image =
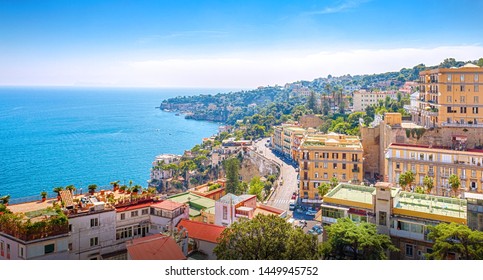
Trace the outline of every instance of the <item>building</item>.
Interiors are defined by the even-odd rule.
[[[218,243],[218,241],[225,227],[212,224],[201,223],[199,222],[187,220],[182,220],[178,225],[178,230],[180,231],[184,228],[187,232],[189,248],[188,251],[188,256],[192,258],[210,260],[216,260],[216,255],[212,252]]]
[[[376,224],[379,233],[389,235],[393,243],[400,251],[392,254],[390,259],[424,259],[425,254],[431,252],[433,244],[428,238],[428,226],[433,226],[443,222],[453,222],[466,225],[467,221],[467,204],[466,200],[403,191],[399,188],[394,188],[390,183],[377,183],[375,187],[344,184],[340,184],[326,195],[321,206],[320,217],[323,225],[329,225],[337,222],[338,218],[348,217],[355,222],[367,222]]]
[[[347,182],[358,183],[362,182],[363,170],[363,150],[361,142],[357,136],[351,136],[332,133],[327,134],[319,134],[309,135],[304,138],[299,149],[299,157],[300,181],[299,192],[303,203],[320,203],[321,199],[318,192],[318,186],[324,182],[329,182],[331,178],[337,178],[339,182]]]
[[[463,197],[467,200],[467,224],[470,229],[474,230],[483,231],[483,194],[468,193],[464,193]]]
[[[201,196],[191,192],[185,192],[168,197],[168,200],[173,201],[179,203],[188,205],[189,209],[189,219],[195,221],[211,224],[215,224],[215,200]]]
[[[175,241],[172,237],[160,234],[149,236],[130,241],[126,243],[128,260],[185,260],[187,259],[179,244]]]
[[[160,202],[154,203],[150,205],[150,218],[151,228],[153,232],[159,232],[172,231],[180,221],[180,220],[189,218],[189,210],[188,205],[169,200],[165,200]]]
[[[423,177],[428,176],[433,177],[435,186],[431,192],[437,195],[449,196],[453,194],[448,181],[450,174],[457,174],[461,182],[460,192],[464,191],[468,192],[483,193],[482,185],[483,171],[483,150],[467,149],[459,149],[465,146],[462,141],[460,144],[455,144],[454,149],[430,146],[428,145],[417,145],[397,143],[390,144],[385,154],[388,178],[388,182],[398,184],[400,174],[411,170],[415,175],[415,185],[423,185]]]
[[[303,137],[307,132],[307,130],[297,123],[285,123],[281,125],[274,127],[274,131],[271,142],[272,144],[272,148],[277,152],[290,159],[294,160],[299,146],[301,141]]]
[[[241,218],[251,219],[259,214],[270,215],[276,215],[282,217],[286,216],[286,211],[277,208],[259,204],[257,206],[257,199],[255,195],[243,195],[237,196],[229,193],[217,200],[215,206],[215,224],[218,225],[227,227]]]
[[[483,91],[482,85],[483,73],[483,68],[470,63],[458,68],[439,68],[420,72],[419,77],[419,88],[418,107],[409,106],[405,108],[412,114],[413,121],[425,127],[482,127],[483,121],[483,117],[482,104],[479,99]]]
[[[150,186],[158,187],[167,188],[167,183],[166,185],[167,180],[173,177],[173,169],[165,169],[162,167],[172,163],[176,163],[180,161],[181,156],[178,155],[168,154],[157,155],[152,164],[150,179],[148,182]]]
[[[378,105],[380,101],[384,101],[388,97],[394,100],[397,100],[397,91],[372,91],[360,90],[354,92],[353,97],[353,111],[358,112],[366,111],[364,110],[369,106],[374,105]]]
[[[211,165],[214,167],[218,166],[226,159],[233,155],[240,153],[244,154],[251,148],[252,144],[252,140],[235,140],[235,138],[230,138],[222,141],[221,147],[217,149],[212,150],[211,155]]]
[[[200,185],[189,190],[189,191],[193,193],[210,199],[217,200],[226,194],[225,188],[226,180],[226,179],[222,178],[224,179],[219,179],[214,182],[210,182],[202,185]]]

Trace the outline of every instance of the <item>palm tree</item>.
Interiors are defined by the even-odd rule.
[[[62,186],[58,186],[57,188],[56,186],[53,190],[53,192],[57,193],[58,196],[60,196],[60,192],[64,189]]]
[[[0,197],[0,203],[6,205],[8,205],[10,199],[10,195],[6,195],[2,197]]]
[[[328,183],[325,182],[323,183],[322,184],[318,186],[318,192],[321,198],[323,198],[331,189],[331,185]]]
[[[116,181],[110,182],[110,183],[113,187],[114,190],[117,190],[119,186],[120,181],[118,180]]]
[[[71,193],[72,194],[76,189],[77,188],[73,185],[68,185],[67,187],[66,185],[66,190],[69,190]]]
[[[454,193],[455,197],[459,188],[461,184],[459,177],[455,174],[451,174],[448,180],[448,182],[449,184]]]
[[[406,187],[408,183],[407,182],[406,173],[402,173],[399,177],[399,178],[398,182],[401,187],[405,192],[406,188]]]
[[[96,189],[97,189],[98,186],[96,184],[92,184],[88,186],[88,189],[91,194],[94,194]]]
[[[412,171],[408,171],[404,173],[406,173],[406,181],[408,186],[409,184],[409,187],[412,187],[413,183],[414,185],[415,179],[415,175]]]
[[[423,179],[423,185],[425,188],[428,194],[430,194],[434,186],[434,182],[433,178],[426,175]]]

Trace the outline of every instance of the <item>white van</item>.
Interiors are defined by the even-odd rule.
[[[293,211],[295,209],[296,201],[294,200],[290,200],[289,206],[289,210]]]

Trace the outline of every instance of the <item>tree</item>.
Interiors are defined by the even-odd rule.
[[[406,189],[407,188],[405,187],[410,186],[410,188],[415,181],[415,174],[411,171],[406,171],[400,175],[399,182],[398,182],[405,191]]]
[[[307,104],[307,108],[310,110],[312,110],[312,112],[317,113],[317,104],[315,94],[312,90],[308,98]]]
[[[68,185],[67,187],[66,185],[66,190],[69,190],[72,194],[76,189],[77,188],[73,185]]]
[[[428,194],[430,194],[434,186],[434,180],[433,178],[426,175],[423,179],[423,185],[426,190]]]
[[[323,198],[331,189],[330,184],[325,182],[323,183],[321,183],[318,187],[318,193],[321,198]]]
[[[60,192],[64,189],[62,186],[58,186],[60,187],[55,187],[53,190],[53,192],[57,193],[58,196],[60,196]]]
[[[251,179],[249,188],[248,193],[252,195],[256,195],[258,200],[261,201],[263,201],[263,194],[264,186],[260,179],[260,177],[256,176]]]
[[[453,223],[450,224],[446,223],[441,223],[437,225],[428,227],[429,231],[428,238],[434,242],[433,248],[433,252],[427,255],[427,257],[435,259],[446,259],[450,253],[454,253],[460,255],[461,258],[467,260],[479,260],[483,259],[483,232],[472,230],[465,225]]]
[[[294,228],[282,218],[274,215],[257,215],[252,220],[242,219],[234,223],[222,232],[219,242],[214,251],[218,259],[225,260],[308,260],[319,259],[321,246],[317,244],[317,236],[306,234],[299,228]]]
[[[239,191],[239,166],[240,164],[238,159],[234,157],[227,159],[224,162],[224,167],[226,175],[227,180],[226,183],[226,192],[228,193],[237,194]]]
[[[392,244],[389,236],[377,233],[376,225],[365,222],[358,224],[354,223],[350,218],[341,218],[335,223],[325,228],[329,239],[323,244],[323,254],[325,259],[359,259],[376,260],[387,259],[387,251],[397,251],[397,248]]]
[[[339,183],[339,179],[338,181],[337,177],[332,177],[330,180],[330,184],[329,182],[331,189],[332,189],[336,187]]]
[[[448,180],[448,182],[450,186],[454,193],[454,196],[458,195],[457,194],[457,192],[461,184],[459,177],[455,174],[451,174]]]

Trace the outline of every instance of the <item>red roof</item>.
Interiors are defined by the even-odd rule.
[[[116,207],[116,212],[121,212],[134,210],[142,208],[148,207],[153,204],[153,201],[147,201],[149,202],[145,202],[131,205],[126,206]]]
[[[175,241],[175,240],[168,236],[158,234],[156,235],[148,236],[143,238],[135,239],[131,242],[127,242],[126,245],[128,253],[131,259],[136,260],[187,260],[183,253],[181,249]]]
[[[271,206],[260,204],[258,205],[257,206],[257,207],[266,211],[272,212],[278,214],[278,215],[282,214],[285,210],[284,210],[274,207]]]
[[[163,201],[152,205],[153,209],[154,208],[162,209],[171,211],[181,207],[185,205],[174,201],[166,200]]]
[[[178,230],[182,227],[186,228],[188,232],[188,237],[193,239],[197,239],[213,243],[218,243],[218,240],[225,227],[221,226],[194,221],[188,220],[181,220],[178,226]]]

